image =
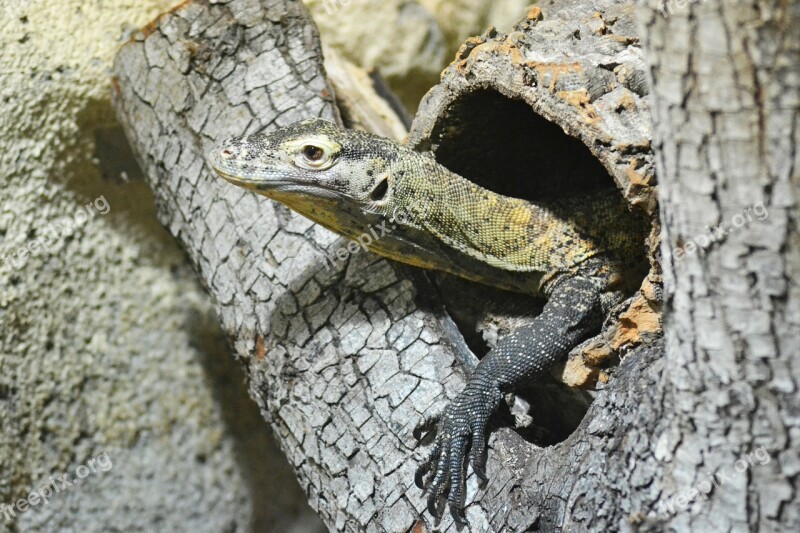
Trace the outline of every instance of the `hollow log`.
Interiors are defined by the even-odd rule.
[[[415,118],[407,143],[419,151],[430,151],[439,162],[476,183],[500,193],[532,200],[548,195],[567,196],[593,187],[616,186],[635,212],[640,212],[653,228],[646,247],[650,270],[638,295],[621,308],[602,334],[574,349],[560,377],[569,385],[590,388],[609,377],[603,367],[632,346],[655,339],[660,333],[661,283],[654,157],[650,141],[652,128],[646,97],[645,66],[634,21],[634,5],[613,1],[588,4],[581,0],[569,0],[542,9],[535,6],[507,35],[490,28],[484,35],[466,40],[442,76],[441,82],[426,95]],[[459,300],[449,307],[462,310],[470,306]]]
[[[205,151],[227,137],[274,129],[313,115],[340,122],[333,91],[326,78],[316,29],[301,2],[286,0],[233,0],[223,3],[193,0],[158,18],[121,49],[115,63],[115,108],[155,194],[160,219],[187,250],[247,373],[250,391],[277,437],[311,503],[333,531],[421,531],[434,525],[424,511],[424,497],[413,485],[413,473],[425,450],[416,449],[411,430],[427,414],[438,411],[463,387],[465,372],[475,361],[468,317],[456,316],[447,283],[457,283],[360,252],[341,262],[331,258],[348,243],[282,206],[214,178],[204,160]],[[418,113],[408,142],[473,180],[524,197],[573,191],[588,186],[618,186],[633,207],[651,219],[656,211],[643,67],[629,7],[617,1],[565,2],[532,12],[507,36],[490,33],[466,43]],[[557,398],[573,397],[555,382],[540,388],[531,408],[537,430],[497,429],[490,438],[489,485],[481,490],[472,474],[467,481],[466,515],[474,531],[604,527],[616,530],[632,513],[651,508],[657,496],[649,486],[656,472],[652,456],[639,460],[642,446],[653,446],[649,426],[658,405],[656,383],[661,373],[661,343],[641,343],[658,336],[657,260],[650,242],[650,271],[642,293],[594,346],[607,363],[610,343],[632,348],[591,404],[585,393],[564,405]],[[506,297],[469,284],[462,293],[498,301]],[[450,518],[445,516],[440,529],[456,530]]]

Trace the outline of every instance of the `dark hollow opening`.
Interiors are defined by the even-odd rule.
[[[477,184],[501,194],[533,201],[548,197],[581,194],[602,187],[616,187],[607,171],[583,143],[567,134],[557,125],[536,114],[526,102],[508,98],[493,90],[481,90],[458,99],[436,124],[430,137],[430,148],[439,163]],[[475,354],[481,358],[489,349],[479,330],[485,327],[488,313],[490,322],[500,317],[518,316],[531,317],[539,313],[542,306],[532,301],[527,309],[520,311],[520,295],[483,287],[465,287],[471,283],[443,275],[434,277],[445,305]],[[592,400],[590,393],[570,388],[549,377],[518,394],[530,404],[531,427],[516,429],[525,438],[541,446],[549,446],[565,440],[580,424]],[[506,425],[512,420],[508,413],[501,410],[495,421]]]
[[[482,90],[458,99],[436,125],[431,134],[432,148],[438,162],[475,183],[500,194],[531,200],[586,191],[601,187],[615,187],[613,181],[607,171],[582,142],[566,134],[560,127],[537,114],[524,101],[511,99],[493,90]]]

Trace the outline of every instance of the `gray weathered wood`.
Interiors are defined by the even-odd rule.
[[[275,432],[312,504],[332,530],[404,531],[416,524],[425,503],[413,483],[413,471],[421,456],[410,433],[425,413],[436,411],[463,386],[463,373],[457,358],[465,356],[457,330],[429,293],[424,276],[396,271],[393,264],[363,252],[330,267],[325,257],[347,243],[281,206],[213,178],[204,163],[204,151],[226,137],[278,127],[312,115],[339,120],[322,68],[318,35],[301,3],[287,0],[235,0],[218,6],[199,0],[185,4],[154,22],[121,50],[115,62],[115,108],[156,195],[161,220],[183,244],[213,298],[222,323],[246,369],[252,394]],[[476,524],[502,519],[516,471],[501,446],[489,463],[494,479],[487,494],[467,513]],[[479,494],[472,480],[469,499]],[[503,442],[523,444],[519,438],[509,437]]]

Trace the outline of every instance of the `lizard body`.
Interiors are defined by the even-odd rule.
[[[368,133],[342,129],[322,119],[308,119],[268,135],[259,134],[228,140],[209,154],[208,160],[216,172],[229,181],[278,201],[335,232],[355,240],[374,227],[391,223],[391,229],[369,243],[369,249],[386,257],[420,267],[441,270],[492,286],[549,298],[542,313],[529,325],[506,336],[481,360],[464,389],[432,423],[439,426],[430,457],[418,470],[417,483],[429,491],[428,509],[436,517],[439,499],[446,495],[455,521],[463,523],[464,460],[469,453],[474,472],[485,481],[485,425],[504,394],[542,375],[577,344],[597,331],[608,312],[640,279],[631,275],[642,262],[645,224],[630,212],[617,190],[599,189],[574,197],[531,202],[494,193],[471,182],[438,164],[433,158]]]

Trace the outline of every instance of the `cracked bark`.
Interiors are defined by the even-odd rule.
[[[406,530],[417,521],[424,502],[413,484],[414,460],[421,458],[410,433],[423,414],[439,408],[464,385],[459,359],[469,357],[441,306],[427,298],[426,280],[419,273],[399,271],[390,262],[362,253],[329,268],[326,256],[347,243],[273,202],[226,185],[209,174],[202,154],[226,137],[282,126],[311,115],[340,120],[321,66],[318,34],[299,1],[234,1],[224,4],[188,2],[154,22],[122,49],[115,63],[115,108],[156,195],[160,219],[183,244],[213,298],[222,323],[246,369],[251,390],[314,506],[331,529]],[[483,500],[479,512],[503,508],[514,472],[501,464],[502,454],[496,454],[490,466],[495,473],[494,495]]]
[[[771,35],[790,36],[798,17],[779,10],[735,11],[704,2],[705,16],[728,29],[740,18],[778,20],[765,28],[698,35],[697,22],[677,13],[664,21],[653,9],[646,25],[655,91],[658,153],[652,153],[645,67],[630,6],[616,1],[568,1],[532,13],[507,36],[490,34],[468,41],[418,113],[408,142],[455,169],[470,147],[478,157],[466,162],[478,170],[482,159],[504,171],[483,173],[488,185],[530,197],[552,188],[565,192],[588,186],[617,186],[636,210],[656,216],[654,168],[660,166],[669,249],[715,215],[734,214],[744,198],[762,198],[770,208],[769,227],[744,227],[712,249],[666,265],[673,311],[666,356],[661,340],[629,350],[572,435],[555,445],[539,449],[508,427],[492,433],[489,460],[490,485],[481,491],[472,475],[468,481],[467,514],[472,530],[606,530],[718,525],[729,529],[796,525],[797,455],[790,444],[798,438],[789,414],[796,411],[797,347],[797,240],[791,175],[796,172],[796,99],[780,100],[780,90],[794,90],[790,76],[768,76],[786,62],[764,69],[743,59],[763,54]],[[464,384],[464,367],[475,361],[438,296],[442,295],[463,331],[487,318],[459,316],[451,283],[468,295],[485,294],[490,306],[506,297],[419,272],[361,252],[343,263],[325,260],[346,242],[277,204],[212,178],[202,158],[208,148],[226,137],[276,128],[311,115],[340,120],[323,68],[316,31],[301,3],[288,0],[238,0],[217,4],[194,0],[159,18],[119,52],[115,65],[115,107],[155,193],[162,221],[183,244],[213,298],[222,323],[249,377],[250,389],[314,506],[331,530],[404,531],[430,527],[420,492],[413,486],[413,470],[422,453],[415,450],[411,430],[424,414],[438,411]],[[585,362],[657,337],[660,275],[656,220],[647,253],[651,268],[640,293],[593,347],[575,355]],[[689,511],[663,512],[671,496],[684,494],[716,469],[731,469],[739,455],[762,443],[776,459],[692,502]],[[731,71],[716,72],[698,42],[713,43],[725,35]],[[471,142],[503,137],[503,126],[511,133],[536,133],[544,148]],[[742,117],[725,123],[708,91],[723,73],[729,83],[718,101],[739,103],[725,112]],[[672,38],[682,28],[699,41],[691,47]],[[563,170],[581,170],[575,179],[547,180]],[[688,153],[680,139],[696,140],[701,149]],[[736,134],[739,124],[763,135]],[[455,529],[447,517],[441,529]]]
[[[648,2],[641,15],[651,81],[664,234],[664,266],[669,308],[662,400],[668,416],[654,427],[653,441],[661,469],[662,502],[703,483],[716,471],[729,478],[706,498],[697,497],[685,512],[677,505],[665,523],[678,530],[793,531],[800,529],[800,423],[797,418],[800,377],[800,305],[797,193],[800,180],[798,146],[800,30],[800,5],[796,2],[753,1],[744,3],[713,1],[684,4]],[[747,455],[763,448],[762,461],[749,461]],[[716,227],[722,224],[728,233],[722,236]]]

